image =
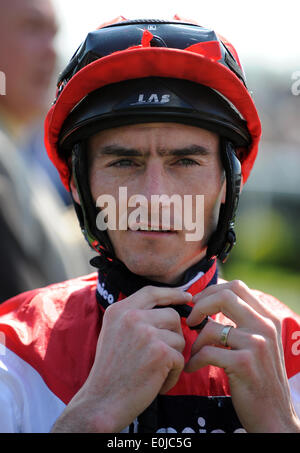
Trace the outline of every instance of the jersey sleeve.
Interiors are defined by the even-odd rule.
[[[6,348],[0,358],[0,433],[46,433],[50,431],[55,421],[64,410],[65,405],[47,386],[42,378],[36,370],[10,350]]]
[[[19,406],[17,401],[13,376],[10,376],[9,372],[4,362],[0,359],[0,433],[16,433],[20,432],[20,413]]]
[[[297,316],[286,318],[283,323],[283,340],[285,359],[286,369],[289,382],[291,395],[294,407],[297,414],[300,419],[300,321]]]

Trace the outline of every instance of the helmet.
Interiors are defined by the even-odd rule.
[[[59,78],[56,98],[45,120],[45,144],[50,158],[58,170],[65,187],[69,190],[70,175],[73,174],[81,201],[81,206],[75,206],[83,232],[90,245],[109,260],[116,258],[107,232],[97,230],[95,220],[97,213],[89,189],[85,147],[87,138],[100,130],[123,125],[160,121],[184,123],[205,128],[219,134],[221,138],[221,156],[226,175],[226,202],[221,208],[218,225],[208,244],[207,255],[224,261],[235,242],[234,222],[239,196],[241,179],[246,183],[256,157],[261,131],[260,121],[254,104],[246,85],[245,77],[236,52],[232,45],[213,31],[196,24],[175,19],[171,21],[153,20],[129,20],[119,18],[90,33],[78,49]]]

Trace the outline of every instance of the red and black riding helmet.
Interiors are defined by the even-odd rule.
[[[81,206],[76,208],[83,231],[90,245],[107,257],[114,258],[114,252],[107,233],[96,229],[96,208],[92,200],[88,184],[85,147],[86,139],[100,130],[128,124],[162,121],[188,124],[212,130],[220,135],[222,146],[221,154],[227,178],[226,203],[221,209],[218,226],[208,245],[208,257],[218,256],[223,262],[235,242],[234,221],[240,187],[240,178],[245,183],[250,173],[257,154],[261,130],[260,120],[245,81],[245,77],[236,52],[232,45],[211,30],[189,22],[153,20],[127,20],[121,18],[90,33],[76,52],[59,78],[56,98],[46,118],[45,125],[45,143],[50,158],[59,172],[65,187],[69,190],[70,175],[73,174],[81,200]],[[73,155],[73,169],[70,163],[70,155]]]

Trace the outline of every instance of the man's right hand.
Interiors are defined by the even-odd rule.
[[[72,399],[53,427],[52,432],[119,432],[131,423],[141,413],[147,408],[159,393],[165,393],[175,385],[184,367],[184,359],[182,354],[185,344],[181,328],[180,318],[177,311],[167,306],[186,303],[192,301],[192,296],[178,289],[147,286],[127,298],[108,307],[105,313],[101,330],[98,341],[94,364],[85,383],[77,394]]]

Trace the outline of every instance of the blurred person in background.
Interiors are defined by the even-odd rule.
[[[41,145],[34,153],[30,150],[33,134],[37,130],[44,116],[45,107],[49,104],[49,94],[53,73],[56,66],[56,54],[54,42],[58,27],[54,8],[50,0],[0,0],[0,70],[5,76],[5,90],[1,90],[0,105],[0,296],[1,302],[21,292],[58,281],[68,277],[76,276],[88,270],[86,263],[86,254],[81,244],[77,244],[78,232],[75,228],[70,215],[59,195],[57,190],[38,160],[39,151],[43,156],[44,150]]]

